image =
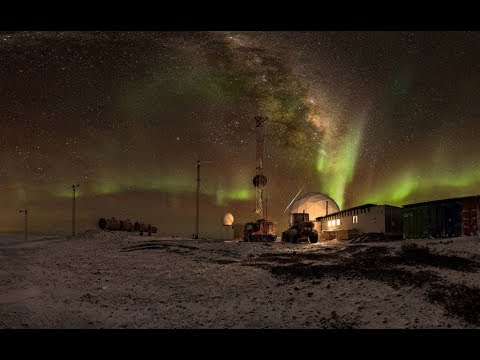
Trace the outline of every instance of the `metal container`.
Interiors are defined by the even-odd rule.
[[[434,238],[455,237],[461,236],[461,206],[460,201],[453,199],[451,200],[447,200],[440,202],[432,202],[429,206],[429,235]]]
[[[412,239],[425,238],[429,237],[429,219],[428,212],[429,208],[425,205],[421,205],[416,207],[409,207],[404,209],[403,214],[403,234],[404,238],[408,239]]]
[[[244,235],[244,231],[245,223],[236,223],[233,225],[234,235],[234,239],[243,239]]]
[[[107,221],[105,218],[100,218],[98,224],[98,225],[100,228],[100,229],[104,230],[106,229]]]
[[[134,231],[146,232],[148,231],[148,227],[147,224],[143,223],[144,222],[140,222],[136,221],[134,225]]]
[[[471,198],[463,199],[462,202],[462,235],[467,236],[478,235],[478,221],[477,214],[479,206],[479,200],[476,196]]]
[[[402,208],[385,205],[384,210],[385,208],[385,235],[392,237],[397,237],[401,238],[403,233],[403,210]]]
[[[461,199],[448,199],[405,206],[403,212],[403,232],[404,238],[410,239],[434,237],[432,238],[457,237],[462,235],[462,212]]]
[[[116,231],[120,230],[120,220],[119,220],[115,218],[108,218],[110,219],[106,219],[106,225],[105,229],[108,230]]]
[[[124,221],[120,220],[121,224],[120,225],[120,230],[123,231],[133,231],[133,225],[131,221],[130,220],[126,220]]]

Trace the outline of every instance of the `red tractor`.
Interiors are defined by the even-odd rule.
[[[264,219],[260,219],[255,222],[251,222],[246,224],[244,230],[244,234],[243,241],[248,242],[272,242],[276,240],[276,227],[274,221],[268,221]]]

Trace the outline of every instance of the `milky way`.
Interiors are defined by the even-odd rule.
[[[17,210],[30,208],[32,232],[69,232],[71,184],[80,182],[78,205],[79,229],[93,228],[99,216],[129,217],[156,223],[165,232],[191,234],[194,228],[195,202],[195,158],[214,161],[202,166],[202,230],[209,235],[219,234],[220,218],[228,210],[240,221],[253,220],[255,157],[254,116],[267,116],[265,168],[269,215],[286,227],[285,207],[300,188],[327,193],[343,208],[368,203],[400,205],[430,199],[477,194],[480,183],[479,145],[480,125],[480,33],[373,32],[199,32],[131,33],[24,32],[0,34],[0,198],[0,231],[21,231],[22,219]]]

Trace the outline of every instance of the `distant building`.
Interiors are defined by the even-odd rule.
[[[234,239],[243,239],[244,235],[244,231],[245,223],[235,223],[233,226],[233,230]]]
[[[324,239],[332,238],[336,237],[343,240],[349,239],[353,238],[356,234],[365,233],[383,233],[388,238],[401,238],[403,229],[402,220],[403,208],[387,205],[382,205],[366,204],[360,206],[344,210],[321,217],[316,218],[315,228]]]
[[[480,195],[468,197],[445,199],[406,205],[403,208],[403,228],[404,238],[410,239],[423,238],[440,238],[478,235],[478,230],[480,226],[478,215],[480,204]]]

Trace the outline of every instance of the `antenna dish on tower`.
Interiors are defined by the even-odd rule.
[[[256,174],[253,180],[253,184],[256,190],[256,200],[255,213],[263,215],[263,195],[264,189],[267,183],[267,179],[265,175],[263,175],[264,144],[264,128],[263,123],[269,118],[265,117],[255,117],[256,125]]]

